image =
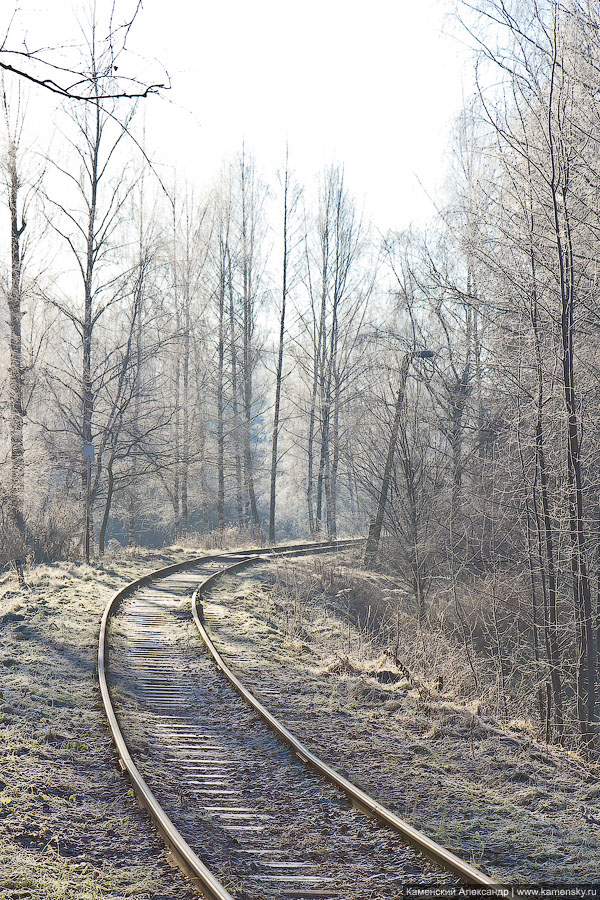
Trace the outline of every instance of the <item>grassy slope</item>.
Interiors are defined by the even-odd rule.
[[[339,558],[335,564],[315,558],[269,564],[222,583],[210,596],[223,607],[222,625],[215,633],[230,655],[231,664],[249,687],[262,683],[255,666],[259,658],[265,686],[282,689],[281,699],[269,698],[265,704],[313,749],[429,835],[498,878],[508,882],[572,882],[595,880],[600,869],[600,789],[597,770],[569,751],[544,747],[533,740],[526,722],[518,723],[520,731],[502,732],[485,712],[485,704],[459,696],[465,677],[465,662],[460,648],[444,647],[444,689],[436,692],[432,685],[442,661],[429,674],[430,690],[425,693],[399,673],[391,684],[381,680],[382,670],[393,671],[394,665],[375,642],[370,642],[348,622],[346,602],[365,575]],[[415,643],[434,641],[436,635],[418,634],[416,623],[404,617],[399,649],[400,659],[415,658]],[[377,576],[371,576],[373,594],[377,589]]]
[[[31,590],[21,592],[15,579],[5,574],[0,585],[0,896],[9,900],[33,900],[117,898],[180,899],[194,895],[166,863],[165,853],[145,815],[137,806],[127,783],[119,773],[104,718],[95,671],[99,623],[104,606],[113,592],[139,575],[182,558],[182,552],[123,554],[95,567],[67,563],[38,567],[26,576]]]

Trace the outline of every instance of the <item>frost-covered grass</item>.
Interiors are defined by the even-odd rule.
[[[485,695],[477,696],[460,646],[445,638],[437,652],[427,652],[440,638],[439,632],[420,628],[409,608],[401,610],[399,635],[388,629],[382,637],[364,612],[375,599],[389,597],[394,585],[387,578],[365,573],[341,556],[275,561],[222,581],[206,601],[221,611],[221,625],[214,631],[218,643],[227,648],[230,663],[248,686],[275,688],[281,695],[267,694],[262,700],[314,751],[443,845],[506,882],[565,882],[594,881],[600,869],[600,790],[598,769],[571,751],[546,746],[535,740],[530,721],[520,718],[507,725],[493,719]]]
[[[134,898],[157,900],[195,896],[181,876],[167,865],[165,851],[119,770],[103,715],[96,675],[97,642],[102,611],[110,596],[127,582],[149,571],[201,552],[175,549],[162,552],[123,551],[92,567],[69,562],[40,566],[26,573],[27,590],[20,589],[16,576],[6,573],[0,580],[0,896],[9,900],[85,900]]]
[[[269,687],[282,686],[281,710],[271,698],[267,702],[317,752],[434,838],[506,881],[590,881],[600,869],[600,788],[596,771],[573,753],[537,745],[527,719],[515,719],[509,732],[485,731],[485,702],[473,693],[461,648],[448,644],[427,664],[427,646],[436,636],[416,633],[416,623],[406,611],[397,647],[378,641],[375,627],[357,627],[353,599],[368,604],[368,598],[394,596],[390,579],[363,573],[340,556],[332,560],[319,557],[273,562],[228,579],[211,595],[224,612],[221,635],[249,684],[257,677],[250,668],[260,658]],[[133,897],[154,900],[192,896],[180,875],[166,867],[164,850],[118,769],[100,703],[95,667],[99,623],[105,603],[116,589],[143,573],[202,551],[179,547],[162,553],[124,552],[95,567],[68,563],[39,567],[25,575],[30,589],[22,592],[14,575],[0,577],[0,895],[8,900],[89,900]],[[440,671],[444,674],[443,689],[435,688]]]

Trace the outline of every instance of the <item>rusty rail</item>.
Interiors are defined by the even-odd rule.
[[[273,732],[294,750],[297,756],[347,795],[355,808],[367,815],[374,817],[398,833],[414,848],[443,869],[455,875],[468,884],[491,888],[500,886],[485,874],[443,847],[412,826],[348,780],[314,754],[293,735],[242,683],[223,660],[202,622],[202,610],[200,598],[201,589],[197,588],[192,599],[192,611],[195,623],[206,646],[216,664],[238,693],[261,717]],[[210,576],[202,583],[202,590],[218,577],[262,560],[258,558],[241,562]]]
[[[135,590],[152,581],[223,556],[241,556],[245,558],[221,570],[217,574],[233,571],[259,558],[288,553],[322,552],[332,549],[358,545],[362,541],[304,543],[277,548],[255,549],[217,553],[196,557],[156,570],[130,582],[114,594],[106,606],[101,621],[98,651],[98,677],[103,704],[122,770],[127,773],[139,802],[145,808],[172,854],[173,860],[208,900],[235,900],[209,870],[181,835],[154,795],[135,764],[130,754],[115,712],[107,682],[108,657],[107,628],[110,616],[121,600]]]
[[[115,593],[105,608],[101,623],[98,653],[98,676],[102,698],[113,739],[123,771],[127,773],[137,797],[148,813],[171,852],[174,861],[208,900],[234,900],[230,893],[212,874],[178,831],[153,794],[131,757],[113,706],[107,681],[108,660],[107,627],[110,616],[122,599],[147,583],[200,564],[225,556],[242,558],[208,576],[193,594],[192,611],[196,625],[214,661],[236,690],[278,736],[295,751],[298,757],[343,791],[358,810],[377,819],[400,834],[407,843],[445,870],[457,875],[465,883],[491,888],[499,887],[494,881],[471,865],[445,849],[397,816],[365,792],[358,788],[315,755],[291,734],[244,686],[226,664],[216,649],[201,620],[200,591],[219,577],[273,557],[323,552],[360,545],[362,540],[297,544],[273,548],[243,550],[210,554],[189,559],[154,571],[131,582]]]

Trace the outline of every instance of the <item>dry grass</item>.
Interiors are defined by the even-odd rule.
[[[263,683],[281,693],[268,698],[267,705],[312,749],[422,830],[495,876],[509,882],[588,882],[600,868],[600,791],[597,771],[571,751],[545,747],[533,740],[531,722],[517,717],[509,729],[494,720],[486,694],[477,696],[461,647],[435,629],[420,628],[408,604],[401,612],[399,633],[376,627],[379,601],[383,612],[394,586],[387,578],[362,573],[339,556],[335,559],[311,558],[273,562],[222,582],[212,595],[228,609],[219,633],[235,669],[249,686],[260,686],[255,667],[260,660]],[[438,641],[436,653],[428,651]]]
[[[0,896],[9,900],[91,900],[133,897],[151,900],[192,897],[182,878],[166,865],[165,854],[144,813],[137,807],[127,781],[119,774],[99,698],[95,668],[99,623],[104,605],[115,590],[141,574],[182,558],[182,552],[157,553],[124,551],[96,567],[69,563],[39,566],[26,574],[28,588],[23,591],[10,573],[0,578],[0,668],[2,692],[0,699]]]

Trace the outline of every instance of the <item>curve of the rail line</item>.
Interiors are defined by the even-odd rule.
[[[218,578],[274,556],[337,552],[360,545],[359,541],[306,543],[265,550],[254,549],[202,556],[155,571],[118,591],[107,604],[101,623],[98,656],[98,672],[103,704],[121,765],[178,866],[208,900],[300,900],[318,898],[337,900],[384,900],[401,897],[405,883],[477,885],[493,892],[495,885],[491,878],[415,829],[316,756],[268,711],[268,699],[257,697],[244,686],[215,647],[203,613],[202,594]]]

